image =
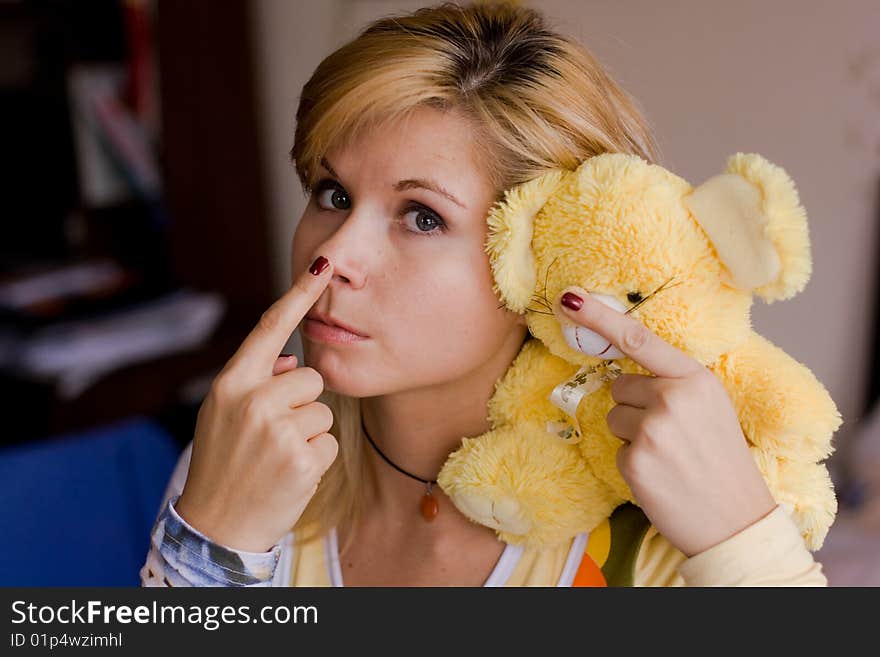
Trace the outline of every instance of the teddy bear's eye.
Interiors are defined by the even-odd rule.
[[[638,292],[631,292],[627,294],[627,299],[632,303],[636,303],[642,300],[642,295]]]

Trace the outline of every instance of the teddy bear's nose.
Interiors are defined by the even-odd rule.
[[[562,331],[567,343],[575,350],[588,355],[600,357],[607,360],[622,358],[624,354],[614,346],[605,338],[599,334],[583,326],[571,324],[563,324]],[[627,310],[626,306],[613,296],[597,293],[590,293],[592,298],[619,312],[623,312]]]
[[[608,295],[597,293],[590,293],[591,298],[596,300],[611,308],[620,312],[625,312],[628,308],[615,297]]]

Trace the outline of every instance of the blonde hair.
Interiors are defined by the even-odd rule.
[[[406,118],[412,110],[425,106],[460,112],[473,128],[476,155],[488,174],[500,201],[504,191],[554,168],[574,169],[585,159],[606,152],[626,152],[656,163],[658,148],[634,100],[613,81],[593,55],[579,43],[549,28],[540,12],[509,2],[481,2],[465,5],[448,2],[407,14],[379,19],[367,26],[357,37],[324,58],[303,88],[297,112],[295,135],[291,156],[304,191],[310,193],[316,181],[318,165],[324,154],[355,139],[362,130]],[[339,442],[339,456],[324,476],[297,526],[300,540],[308,540],[334,526],[352,529],[360,515],[359,495],[366,478],[360,400],[325,390],[320,399],[332,408],[335,420],[331,432]]]

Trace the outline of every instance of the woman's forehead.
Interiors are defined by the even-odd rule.
[[[385,122],[359,134],[332,148],[320,160],[321,167],[339,179],[367,174],[371,178],[382,179],[400,191],[412,187],[438,188],[455,198],[459,205],[469,206],[468,199],[485,194],[488,181],[482,174],[473,144],[474,135],[469,124],[461,117],[427,107],[407,118]]]
[[[357,131],[349,134],[328,150],[326,156],[331,162],[379,154],[385,157],[391,155],[400,160],[416,160],[449,164],[454,167],[473,160],[474,151],[473,146],[474,132],[468,122],[456,112],[421,107],[401,117],[371,123]]]

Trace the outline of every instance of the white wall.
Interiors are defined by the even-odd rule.
[[[846,418],[837,443],[856,425],[866,381],[875,290],[875,225],[880,217],[880,4],[877,0],[841,0],[833,3],[798,0],[768,0],[655,2],[651,0],[548,0],[525,3],[542,9],[559,28],[579,38],[639,101],[658,137],[666,167],[696,184],[720,171],[728,155],[738,151],[756,151],[788,170],[798,185],[810,221],[815,273],[804,292],[794,299],[768,306],[755,304],[755,328],[812,369],[829,390]],[[260,66],[264,151],[270,179],[273,244],[278,294],[287,287],[290,276],[288,258],[290,239],[305,202],[287,155],[293,135],[295,109],[300,88],[323,57],[351,37],[370,19],[401,9],[411,10],[427,2],[392,2],[384,0],[329,0],[325,2],[293,2],[286,0],[254,0],[255,26]]]

